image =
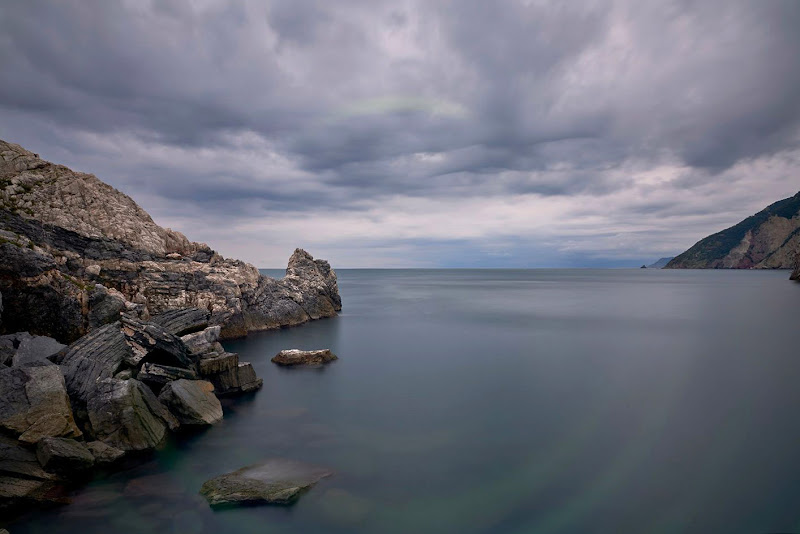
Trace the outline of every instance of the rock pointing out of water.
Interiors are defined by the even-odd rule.
[[[287,349],[279,352],[271,361],[279,365],[285,366],[306,365],[317,365],[327,363],[339,358],[328,349],[305,351],[297,349]]]
[[[200,492],[208,501],[211,506],[217,506],[250,503],[257,503],[287,505],[296,501],[303,492],[309,489],[321,479],[332,475],[332,471],[324,468],[295,461],[280,458],[267,460],[266,462],[245,467],[231,473],[225,474],[204,482]]]
[[[162,390],[159,396],[159,400],[166,405],[182,425],[210,425],[221,421],[223,417],[222,405],[214,394],[214,387],[209,381],[178,379],[167,384]]]

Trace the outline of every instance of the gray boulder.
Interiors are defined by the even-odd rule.
[[[204,374],[204,378],[208,379],[215,386],[215,392],[217,396],[229,396],[254,391],[263,386],[263,380],[257,377],[255,372],[251,364],[247,362],[238,362],[238,355],[227,353],[218,360],[213,358],[213,363],[220,366],[223,370],[219,372]],[[200,364],[203,365],[203,359]],[[207,359],[205,362],[210,363]]]
[[[87,405],[88,418],[92,433],[96,439],[123,451],[141,451],[154,448],[162,442],[168,429],[177,429],[179,423],[158,400],[150,389],[141,382],[135,379],[123,380],[107,378],[99,382],[89,398]]]
[[[237,367],[239,386],[241,392],[245,393],[254,391],[262,387],[263,383],[262,379],[258,378],[253,367],[249,362],[240,362]]]
[[[64,378],[57,366],[50,366],[7,368],[0,369],[0,428],[18,437],[21,442],[35,443],[45,437],[79,437],[81,433],[74,420]]]
[[[224,352],[220,354],[215,354],[204,355],[198,364],[199,371],[202,376],[211,376],[217,374],[229,372],[238,368],[239,360],[238,354]],[[238,371],[236,375],[238,379]]]
[[[18,347],[13,357],[12,366],[17,367],[29,365],[50,365],[48,358],[56,354],[66,347],[54,339],[46,336],[29,336],[26,338],[21,339]]]
[[[115,463],[124,457],[125,453],[124,451],[108,445],[106,443],[99,441],[93,441],[86,444],[87,449],[91,452],[97,465],[106,465]]]
[[[286,505],[295,502],[303,492],[308,490],[321,479],[333,475],[331,470],[295,461],[277,458],[262,463],[245,467],[233,472],[205,481],[199,493],[204,496],[211,506],[253,503],[262,503]]]
[[[318,365],[330,362],[339,358],[328,349],[305,351],[297,349],[287,349],[279,352],[271,361],[279,365],[285,366],[308,365]]]
[[[208,381],[192,380],[179,379],[168,383],[164,386],[158,398],[163,403],[168,407],[171,413],[175,415],[179,422],[183,425],[201,426],[214,424],[222,420],[223,414],[221,404],[213,392],[215,387]]]
[[[221,353],[225,351],[218,341],[221,331],[220,325],[207,328],[200,332],[182,336],[181,339],[184,343],[191,354],[195,356],[199,356],[204,354],[217,353]]]
[[[47,437],[37,442],[36,455],[40,463],[45,470],[64,475],[70,475],[88,471],[95,463],[94,457],[87,447],[82,443],[71,439],[52,437]]]

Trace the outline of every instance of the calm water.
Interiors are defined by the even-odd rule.
[[[204,433],[171,444],[147,464],[94,483],[76,495],[75,504],[11,526],[11,533],[246,533],[345,532],[696,533],[800,532],[800,285],[788,282],[788,272],[636,270],[433,271],[417,270],[339,271],[344,307],[341,317],[227,343],[227,348],[253,364],[266,385],[258,394],[226,405],[225,421]],[[274,455],[309,461],[337,470],[291,508],[253,507],[212,512],[197,493],[203,480]],[[280,369],[268,360],[282,348],[332,348],[342,359],[323,369]]]

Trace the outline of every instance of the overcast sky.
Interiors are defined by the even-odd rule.
[[[61,1],[5,0],[0,6],[0,139],[19,143],[48,159],[95,175],[135,198],[156,220],[222,252],[265,267],[282,267],[296,246],[341,267],[503,267],[632,266],[681,252],[698,240],[800,190],[800,4],[797,0],[616,2],[324,0],[314,1]]]

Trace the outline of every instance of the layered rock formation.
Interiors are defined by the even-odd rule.
[[[309,320],[334,316],[341,308],[336,276],[329,264],[298,248],[290,258],[285,278],[277,280],[261,275],[253,265],[222,257],[205,244],[190,242],[183,234],[158,226],[132,199],[89,174],[80,173],[46,161],[17,145],[0,140],[0,290],[3,308],[0,333],[23,331],[51,336],[64,343],[71,342],[95,327],[117,320],[123,311],[144,320],[168,310],[194,307],[210,311],[209,324],[220,325],[222,338],[246,335],[250,331],[300,324]]]
[[[671,260],[664,268],[696,268],[701,269],[712,268],[735,269],[795,269],[797,253],[800,249],[800,192],[794,196],[774,203],[758,213],[729,228],[701,240],[685,252]]]

